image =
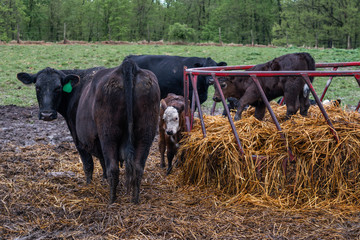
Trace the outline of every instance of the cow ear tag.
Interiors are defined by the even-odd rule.
[[[67,93],[70,93],[72,90],[71,82],[70,81],[63,86],[63,91]]]

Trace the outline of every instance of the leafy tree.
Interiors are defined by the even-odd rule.
[[[111,4],[111,8],[113,9],[109,18],[109,24],[111,31],[111,35],[114,40],[131,40],[129,36],[131,29],[131,19],[133,18],[133,14],[130,9],[130,5],[129,1],[125,0],[115,1],[113,0]]]
[[[3,0],[0,4],[0,40],[4,41],[8,41],[12,39],[16,39],[17,37],[17,31],[20,24],[22,18],[25,18],[23,1],[19,0]]]
[[[184,24],[176,23],[169,27],[169,34],[168,32],[169,38],[170,40],[181,41],[188,41],[188,42],[196,40],[195,39],[195,30],[192,28],[191,28]]]
[[[66,38],[72,40],[98,41],[107,40],[125,40],[129,41],[169,39],[179,41],[209,41],[231,43],[254,44],[297,45],[335,47],[347,48],[354,47],[359,47],[360,21],[358,17],[360,10],[360,0],[80,0],[2,0],[0,4],[0,40],[8,41],[17,38],[17,30],[19,25],[22,40],[36,40],[57,41],[62,40],[64,32],[64,24],[66,24]]]
[[[355,16],[359,14],[359,6],[360,2],[357,0],[344,0],[340,1],[326,0],[300,0],[296,1],[290,0],[282,0],[283,13],[282,24],[273,29],[274,34],[276,31],[275,42],[284,42],[284,31],[289,42],[296,45],[318,46],[333,47],[351,47],[351,39],[354,45],[356,45],[356,38],[359,32],[358,27],[359,19]]]

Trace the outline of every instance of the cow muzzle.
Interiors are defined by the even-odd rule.
[[[174,135],[174,132],[172,130],[168,130],[167,132],[166,130],[166,134],[170,136]]]
[[[218,102],[222,101],[221,100],[221,98],[216,96],[214,96],[213,99],[213,101]]]
[[[53,111],[40,111],[39,114],[39,120],[47,121],[51,121],[57,119],[57,112]]]

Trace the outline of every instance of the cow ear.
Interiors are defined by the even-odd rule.
[[[160,106],[163,111],[165,111],[167,107],[167,105],[164,99],[163,98],[160,102]]]
[[[221,62],[216,64],[218,65],[216,66],[227,66],[227,63],[225,62]]]
[[[75,87],[80,81],[80,77],[78,75],[70,74],[71,75],[66,75],[66,76],[62,81],[62,85],[64,85],[70,83],[72,87]]]
[[[17,79],[24,83],[25,84],[30,84],[35,83],[36,79],[35,74],[31,74],[23,72],[21,72],[17,74]]]
[[[69,74],[71,75],[64,76],[66,77],[62,79],[63,91],[67,93],[70,93],[75,86],[79,83],[80,79],[81,78],[77,75]]]

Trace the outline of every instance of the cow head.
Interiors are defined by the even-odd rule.
[[[39,120],[49,121],[57,119],[57,111],[60,105],[62,99],[65,94],[71,93],[72,89],[79,81],[79,76],[75,75],[66,75],[62,72],[51,68],[47,68],[40,71],[36,74],[31,74],[23,72],[17,74],[18,79],[25,84],[30,84],[34,83],[36,90],[36,94],[39,106]]]
[[[162,119],[163,119],[164,124],[163,128],[164,128],[166,134],[170,136],[173,135],[175,135],[180,129],[180,114],[178,109],[173,106],[167,106],[165,100],[161,100],[160,104],[163,111]]]
[[[224,79],[219,80],[220,86],[222,91],[225,98],[225,99],[231,97],[236,96],[236,87],[234,81],[231,79],[224,78]],[[215,90],[214,94],[213,99],[215,102],[219,102],[221,101],[221,97],[218,89],[215,86]]]
[[[207,96],[208,88],[211,83],[212,76],[205,76],[199,75],[198,78],[198,82],[197,86],[199,95],[200,102],[202,103],[206,101],[207,100]],[[202,67],[221,66],[226,66],[227,64],[228,63],[224,62],[217,63],[213,60],[210,58],[206,58],[204,62],[200,63],[195,63],[194,67],[197,68]]]

